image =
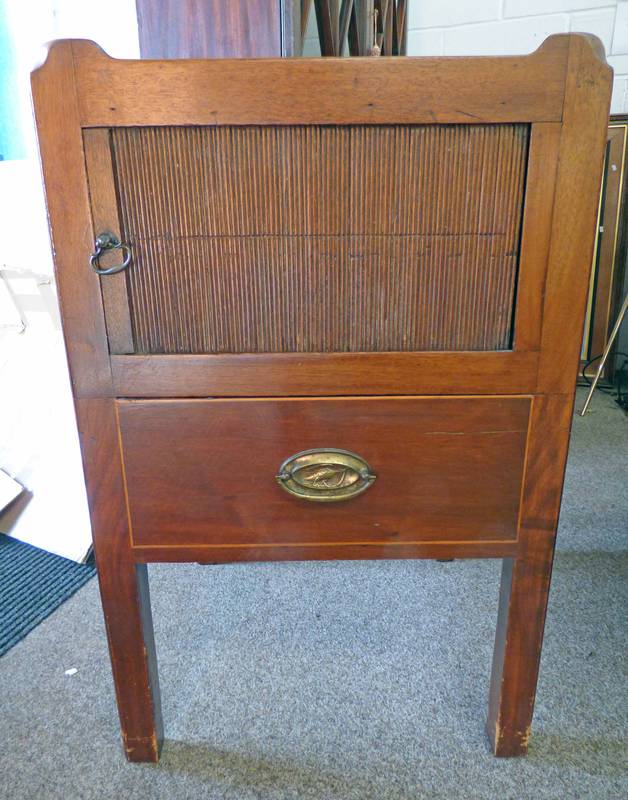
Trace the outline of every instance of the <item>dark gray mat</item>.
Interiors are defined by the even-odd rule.
[[[95,574],[94,566],[82,565],[32,546],[0,533],[0,657],[5,653],[70,597]]]

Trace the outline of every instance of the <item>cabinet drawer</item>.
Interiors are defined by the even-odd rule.
[[[354,543],[515,541],[530,407],[529,397],[441,397],[365,398],[118,401],[118,408],[133,541],[136,546],[175,545],[269,545]],[[366,461],[374,478],[360,494],[335,502],[316,502],[289,494],[277,481],[283,462],[299,452],[326,448],[353,452]],[[344,480],[333,476],[318,486],[333,492]],[[318,485],[310,469],[310,485]]]

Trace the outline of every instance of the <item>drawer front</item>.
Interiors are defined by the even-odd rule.
[[[514,541],[516,534],[530,405],[530,397],[453,397],[443,398],[398,398],[326,398],[322,399],[118,401],[118,408],[133,541],[135,546],[188,545],[269,545],[353,543]],[[354,488],[364,491],[336,502],[316,502],[289,494],[276,479],[282,464],[300,451],[338,448],[363,458],[375,479],[357,480]],[[335,478],[322,484],[323,492],[333,491],[340,485]],[[309,481],[294,484],[300,491]]]

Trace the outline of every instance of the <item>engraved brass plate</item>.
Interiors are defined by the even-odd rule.
[[[367,462],[355,453],[339,449],[324,448],[302,451],[285,460],[280,467],[276,479],[280,486],[292,495],[311,501],[320,502],[332,502],[346,500],[362,493],[372,485],[376,478]]]

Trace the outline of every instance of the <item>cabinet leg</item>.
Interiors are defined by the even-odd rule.
[[[145,564],[136,564],[126,557],[97,559],[99,580],[124,748],[127,759],[134,762],[158,762],[163,737],[156,656],[149,594],[147,568]]]
[[[487,730],[495,756],[509,757],[525,755],[528,748],[534,705],[553,558],[553,537],[547,536],[545,545],[535,549],[534,556],[528,555],[514,559],[504,559],[501,582],[497,629],[491,681]]]
[[[163,738],[156,659],[146,564],[136,564],[132,558],[115,405],[110,398],[88,398],[75,400],[91,518],[96,562],[125,753],[129,761],[157,761]]]

